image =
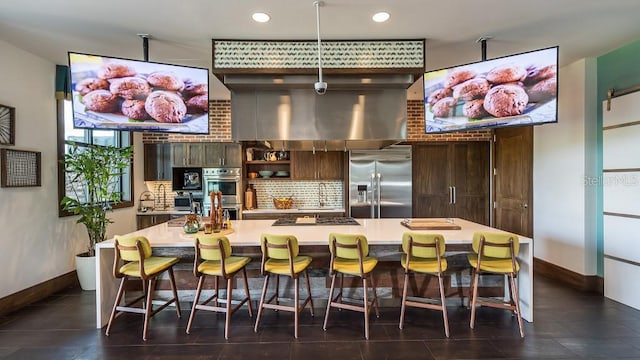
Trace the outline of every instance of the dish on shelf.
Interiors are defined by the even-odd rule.
[[[274,173],[273,171],[267,170],[262,170],[258,172],[262,178],[267,178],[271,177]]]
[[[276,177],[287,177],[289,176],[289,172],[287,171],[277,171],[275,174]]]
[[[253,179],[257,178],[258,177],[258,173],[254,172],[250,172],[247,174],[248,178]]]

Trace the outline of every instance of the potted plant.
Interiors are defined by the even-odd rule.
[[[64,167],[67,180],[67,194],[73,193],[73,196],[66,196],[60,201],[63,209],[75,215],[79,215],[77,222],[85,225],[89,239],[87,251],[76,256],[76,267],[82,288],[88,290],[95,287],[95,244],[106,239],[106,226],[113,221],[107,217],[107,211],[112,211],[114,205],[121,201],[121,193],[118,183],[121,175],[129,166],[132,158],[133,150],[132,146],[122,148],[96,145],[80,146],[72,142],[69,152],[64,156]],[[93,275],[83,273],[85,263],[89,271],[93,271]]]

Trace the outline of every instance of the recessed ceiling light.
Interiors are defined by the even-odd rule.
[[[270,20],[270,16],[268,14],[260,12],[257,12],[252,15],[252,19],[257,22],[264,23],[269,21]]]
[[[390,17],[390,14],[386,12],[378,12],[372,16],[373,21],[378,22],[383,22],[387,21]]]

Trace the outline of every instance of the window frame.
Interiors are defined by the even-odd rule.
[[[74,214],[68,211],[64,210],[60,204],[66,193],[66,184],[64,163],[65,147],[66,143],[65,136],[65,99],[56,99],[57,136],[57,153],[58,175],[58,216],[61,217],[73,216]],[[129,199],[125,200],[113,205],[113,209],[133,207],[134,203],[134,160],[132,159],[128,173],[129,177],[129,190],[128,188]],[[121,147],[124,137],[122,131],[114,131],[118,136],[118,141]],[[124,146],[133,146],[133,134],[129,132],[129,145]],[[93,140],[93,129],[86,129],[89,133],[89,137]],[[125,184],[125,181],[121,181],[121,184]],[[94,143],[91,139],[90,143]],[[125,189],[122,190],[126,193]]]

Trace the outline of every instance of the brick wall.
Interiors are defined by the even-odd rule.
[[[203,135],[170,134],[162,133],[143,133],[143,143],[185,142],[231,142],[231,108],[229,100],[211,100],[209,103],[209,135]]]
[[[157,133],[143,133],[143,143],[184,142],[227,142],[231,141],[231,109],[230,100],[213,100],[209,102],[210,116],[210,131],[209,135],[192,135]],[[424,125],[424,106],[422,100],[407,100],[407,132],[408,142],[441,141],[487,141],[491,139],[491,130],[479,130],[430,135],[425,134]]]
[[[440,134],[435,134],[429,135],[425,134],[424,121],[424,105],[422,100],[407,100],[407,136],[408,142],[439,141],[489,141],[491,138],[491,130],[478,130]]]

